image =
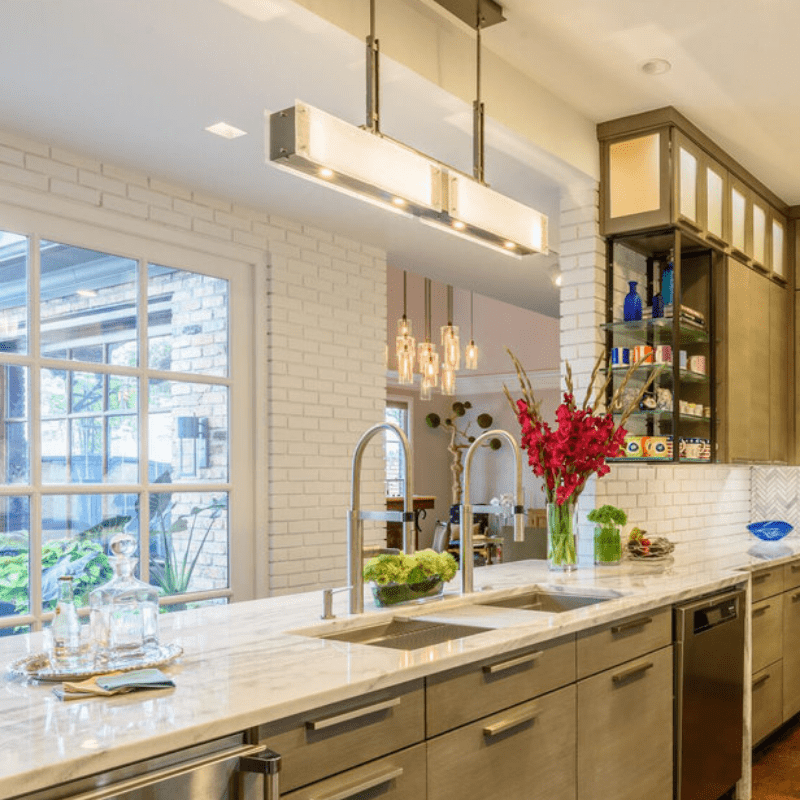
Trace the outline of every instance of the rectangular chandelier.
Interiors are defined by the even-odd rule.
[[[491,189],[487,186],[381,134],[360,128],[300,101],[293,106],[269,115],[269,139],[267,146],[270,162],[276,166],[355,197],[391,210],[419,217],[423,222],[512,256],[547,252],[547,216]]]

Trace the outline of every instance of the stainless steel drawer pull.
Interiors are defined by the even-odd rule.
[[[390,767],[378,773],[370,776],[366,776],[362,779],[337,788],[322,794],[311,795],[308,800],[345,800],[359,794],[378,787],[402,776],[404,772],[403,767]]]
[[[754,689],[766,682],[771,676],[768,672],[767,674],[761,676],[757,679],[752,682],[752,689]]]
[[[221,751],[181,764],[150,772],[144,775],[119,781],[94,790],[70,796],[70,800],[109,800],[119,795],[144,789],[183,775],[237,758],[256,755],[267,750],[267,745],[242,745]]]
[[[752,581],[755,585],[755,583],[761,583],[771,576],[773,574],[770,572],[764,572],[766,573],[761,573],[752,577]]]
[[[363,717],[398,706],[401,702],[401,698],[397,697],[385,701],[379,702],[374,704],[320,719],[310,720],[305,723],[307,728],[313,730],[320,730],[332,727],[356,719]]]
[[[616,634],[641,627],[653,622],[652,617],[646,617],[611,627],[611,633]]]
[[[534,721],[539,715],[539,709],[532,709],[506,718],[498,722],[488,725],[483,728],[483,735],[490,737],[495,736],[513,729],[522,725],[528,722]]]
[[[647,663],[634,666],[613,675],[611,680],[615,683],[620,683],[634,676],[645,672],[654,666],[654,662],[647,662]]]
[[[501,662],[483,666],[483,671],[488,674],[494,674],[502,672],[524,664],[535,662],[543,653],[543,651],[537,651],[527,654]]]
[[[761,606],[757,608],[755,606],[752,610],[752,615],[760,614],[766,611],[770,608],[771,608],[771,604],[768,603],[768,604]]]
[[[791,600],[794,602],[800,599],[800,592],[797,592],[791,596]]]

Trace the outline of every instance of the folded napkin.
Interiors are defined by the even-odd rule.
[[[153,668],[124,672],[115,672],[94,676],[86,680],[78,682],[64,682],[61,687],[55,687],[53,691],[59,699],[66,700],[80,699],[92,696],[108,696],[138,690],[171,688],[175,686],[174,681],[158,669]]]

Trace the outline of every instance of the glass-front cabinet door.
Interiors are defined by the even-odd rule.
[[[787,281],[789,277],[788,268],[787,237],[787,221],[785,217],[773,209],[770,209],[769,219],[770,223],[770,267],[772,277],[782,282]]]
[[[705,228],[706,206],[705,155],[701,148],[678,131],[673,129],[673,150],[676,158],[675,179],[675,221],[683,223],[695,231],[700,232]]]
[[[754,194],[751,206],[752,230],[752,248],[749,254],[755,267],[767,272],[769,246],[767,221],[768,205],[759,197]]]
[[[730,243],[733,254],[740,260],[744,261],[748,260],[751,249],[752,233],[752,220],[750,211],[751,193],[749,189],[744,183],[733,176],[729,176],[728,190],[729,200],[729,217]]]
[[[726,245],[729,240],[727,222],[728,218],[727,207],[729,195],[727,189],[728,173],[726,169],[710,158],[706,158],[704,169],[705,175],[706,205],[706,237],[714,243],[722,247]]]

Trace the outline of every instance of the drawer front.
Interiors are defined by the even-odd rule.
[[[577,675],[579,679],[632,659],[670,644],[671,640],[671,609],[667,608],[637,615],[578,635],[577,642]]]
[[[783,648],[783,595],[776,595],[752,604],[751,610],[752,620],[752,672],[757,672],[774,662],[782,658]]]
[[[783,720],[785,721],[800,711],[800,589],[796,589],[783,594],[783,616],[784,620],[783,631]]]
[[[426,683],[426,719],[428,736],[437,735],[575,681],[575,638],[546,643],[529,649],[497,657],[490,661],[439,676],[431,676]]]
[[[279,722],[263,725],[259,730],[259,739],[282,756],[281,779],[282,792],[288,792],[424,740],[424,690],[421,681],[417,681],[403,692],[388,690],[293,717]]]
[[[420,800],[425,797],[426,787],[426,751],[424,743],[404,750],[287,794],[281,793],[281,799],[286,800],[361,800],[365,798],[379,797],[383,800]]]
[[[783,566],[784,574],[783,580],[784,582],[784,591],[786,591],[800,587],[800,560],[788,563]]]
[[[782,694],[783,677],[782,662],[778,661],[768,667],[753,674],[752,679],[752,742],[754,746],[781,725],[783,721]]]
[[[784,569],[786,565],[776,567],[757,571],[752,573],[752,601],[756,602],[764,598],[772,596],[781,592],[784,590]]]
[[[572,685],[475,722],[430,740],[427,744],[428,797],[432,800],[461,800],[476,798],[483,800],[575,800],[575,686]]]
[[[672,647],[669,646],[578,682],[578,798],[612,798],[616,800],[673,800],[673,662]]]

